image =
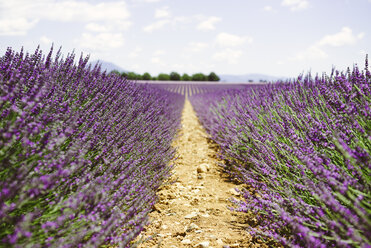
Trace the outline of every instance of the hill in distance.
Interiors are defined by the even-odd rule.
[[[114,70],[116,70],[120,72],[128,72],[128,71],[113,63],[101,60],[95,60],[90,62],[91,65],[94,66],[98,63],[102,64],[101,65],[101,70],[104,71],[110,72]]]
[[[252,80],[254,82],[259,82],[260,80],[269,82],[274,81],[287,79],[284,77],[279,77],[263,74],[252,73],[250,74],[237,75],[225,74],[219,75],[220,79],[220,82],[249,82],[249,80]]]

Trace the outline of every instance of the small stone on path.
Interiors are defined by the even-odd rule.
[[[194,247],[199,248],[208,248],[210,244],[208,241],[204,241],[204,242],[199,243]]]
[[[193,242],[189,239],[184,239],[180,242],[183,244],[190,244]]]
[[[186,219],[190,219],[194,218],[198,216],[198,213],[196,212],[192,212],[192,213],[185,216],[183,217]]]
[[[199,229],[199,226],[195,225],[197,224],[192,223],[186,228],[186,232],[189,232],[195,229]]]
[[[238,191],[237,192],[235,188],[231,188],[229,191],[230,193],[236,196],[239,196],[240,194]]]
[[[209,165],[204,163],[202,164],[200,164],[197,168],[197,173],[206,173],[209,169]]]

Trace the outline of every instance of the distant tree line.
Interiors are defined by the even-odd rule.
[[[190,75],[189,75],[185,73],[181,75],[179,73],[175,72],[171,72],[170,74],[162,73],[158,74],[158,75],[153,77],[147,72],[146,72],[142,74],[138,74],[134,72],[124,72],[120,73],[119,71],[115,70],[114,70],[110,72],[126,78],[130,80],[149,80],[170,81],[220,81],[220,78],[213,72],[212,72],[208,75],[206,75],[202,73],[197,73]]]

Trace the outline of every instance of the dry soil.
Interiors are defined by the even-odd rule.
[[[229,198],[240,198],[239,193],[234,189],[238,189],[243,185],[238,185],[229,180],[228,176],[222,170],[220,165],[221,161],[217,159],[215,145],[208,139],[205,131],[200,124],[190,103],[187,99],[182,114],[182,126],[179,137],[175,140],[173,145],[177,148],[177,157],[170,182],[175,182],[162,187],[158,193],[159,201],[150,214],[151,224],[147,226],[138,239],[150,239],[139,245],[140,248],[155,247],[165,248],[184,247],[258,247],[261,245],[251,242],[252,238],[245,230],[247,224],[244,216],[227,208],[231,205]]]

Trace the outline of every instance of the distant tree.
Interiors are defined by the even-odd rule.
[[[157,80],[164,81],[169,81],[170,79],[170,78],[169,74],[161,73],[160,73],[157,78],[159,79]]]
[[[205,81],[207,80],[207,76],[206,76],[202,73],[195,73],[197,74],[193,74],[192,77],[192,81]]]
[[[152,79],[150,74],[147,72],[145,72],[142,76],[142,80],[151,80]]]
[[[155,81],[159,79],[156,77],[152,77],[152,81],[153,80]]]
[[[181,76],[181,80],[184,81],[191,81],[192,79],[192,77],[185,73]]]
[[[249,79],[248,82],[251,83],[254,81],[251,79]]]
[[[180,81],[181,77],[179,73],[175,72],[171,72],[170,75],[170,80],[175,81]]]
[[[137,80],[141,79],[141,75],[139,75],[134,72],[129,72],[127,75],[127,79],[132,80]]]
[[[126,72],[122,72],[121,75],[122,78],[127,78],[128,77],[128,73]]]
[[[114,74],[118,76],[121,76],[121,73],[117,70],[113,70],[108,74]]]
[[[136,74],[133,72],[128,72],[127,75],[127,79],[131,80],[135,80]]]
[[[207,76],[207,80],[210,81],[220,81],[220,77],[218,76],[213,72],[212,72]]]

